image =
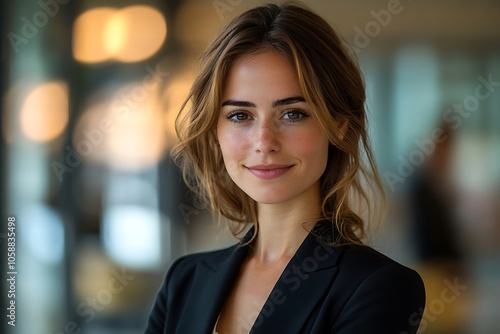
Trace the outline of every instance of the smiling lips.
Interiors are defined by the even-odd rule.
[[[254,165],[256,166],[251,166],[247,167],[250,172],[257,177],[263,179],[272,179],[280,176],[288,172],[293,166],[294,165]]]

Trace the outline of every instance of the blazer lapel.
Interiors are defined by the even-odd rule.
[[[331,247],[325,244],[315,236],[310,233],[299,248],[296,254],[288,264],[272,291],[253,326],[249,334],[280,333],[290,334],[307,332],[303,326],[307,323],[308,318],[330,289],[337,272],[336,264],[340,253],[340,249]]]
[[[199,267],[200,273],[196,276],[204,278],[203,289],[194,291],[198,295],[189,297],[190,306],[185,309],[190,309],[190,313],[183,316],[178,328],[178,333],[212,333],[215,324],[219,315],[221,309],[239,273],[240,267],[246,256],[248,251],[248,246],[241,246],[242,243],[246,242],[253,232],[253,227],[245,236],[240,243],[232,247],[226,252],[221,253],[221,257],[210,260],[206,260],[201,262]]]
[[[340,252],[340,248],[334,248],[326,245],[310,233],[306,238],[288,264],[278,280],[260,312],[250,332],[252,334],[287,333],[304,333],[304,325],[316,307],[322,300],[332,284],[337,273],[336,265]],[[189,314],[182,314],[176,333],[212,333],[213,329],[223,305],[234,284],[242,264],[247,255],[249,247],[240,245],[249,240],[253,233],[253,227],[245,236],[240,243],[220,254],[220,258],[201,261],[196,277],[202,277],[204,281],[199,284],[205,288],[194,291],[187,299],[189,304],[185,307]]]

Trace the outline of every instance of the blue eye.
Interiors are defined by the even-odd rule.
[[[287,110],[283,116],[284,119],[291,122],[296,122],[301,121],[309,116],[308,114],[300,110],[293,109],[293,110]]]

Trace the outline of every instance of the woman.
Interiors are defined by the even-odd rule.
[[[364,245],[365,223],[354,207],[371,208],[373,191],[368,192],[365,186],[371,184],[373,189],[383,193],[369,145],[366,120],[364,84],[357,66],[333,29],[320,17],[300,5],[287,3],[283,5],[270,4],[249,10],[235,19],[224,29],[201,57],[201,70],[187,99],[192,105],[179,116],[177,128],[180,141],[172,153],[184,171],[186,183],[210,204],[213,211],[229,221],[235,234],[252,225],[238,244],[227,249],[185,256],[172,265],[159,292],[150,315],[146,333],[287,333],[416,333],[425,303],[423,284],[418,274]]]

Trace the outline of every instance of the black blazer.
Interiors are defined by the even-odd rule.
[[[274,287],[251,330],[250,334],[283,334],[306,333],[322,334],[329,333],[344,334],[389,333],[399,334],[416,333],[425,306],[425,294],[423,282],[416,272],[401,265],[367,246],[328,246],[310,233],[290,261]],[[250,246],[240,246],[252,235],[250,230],[240,244],[220,250],[184,256],[173,263],[167,274],[164,282],[159,290],[148,320],[146,334],[166,333],[171,334],[211,334],[225,300],[230,292],[242,262]]]

